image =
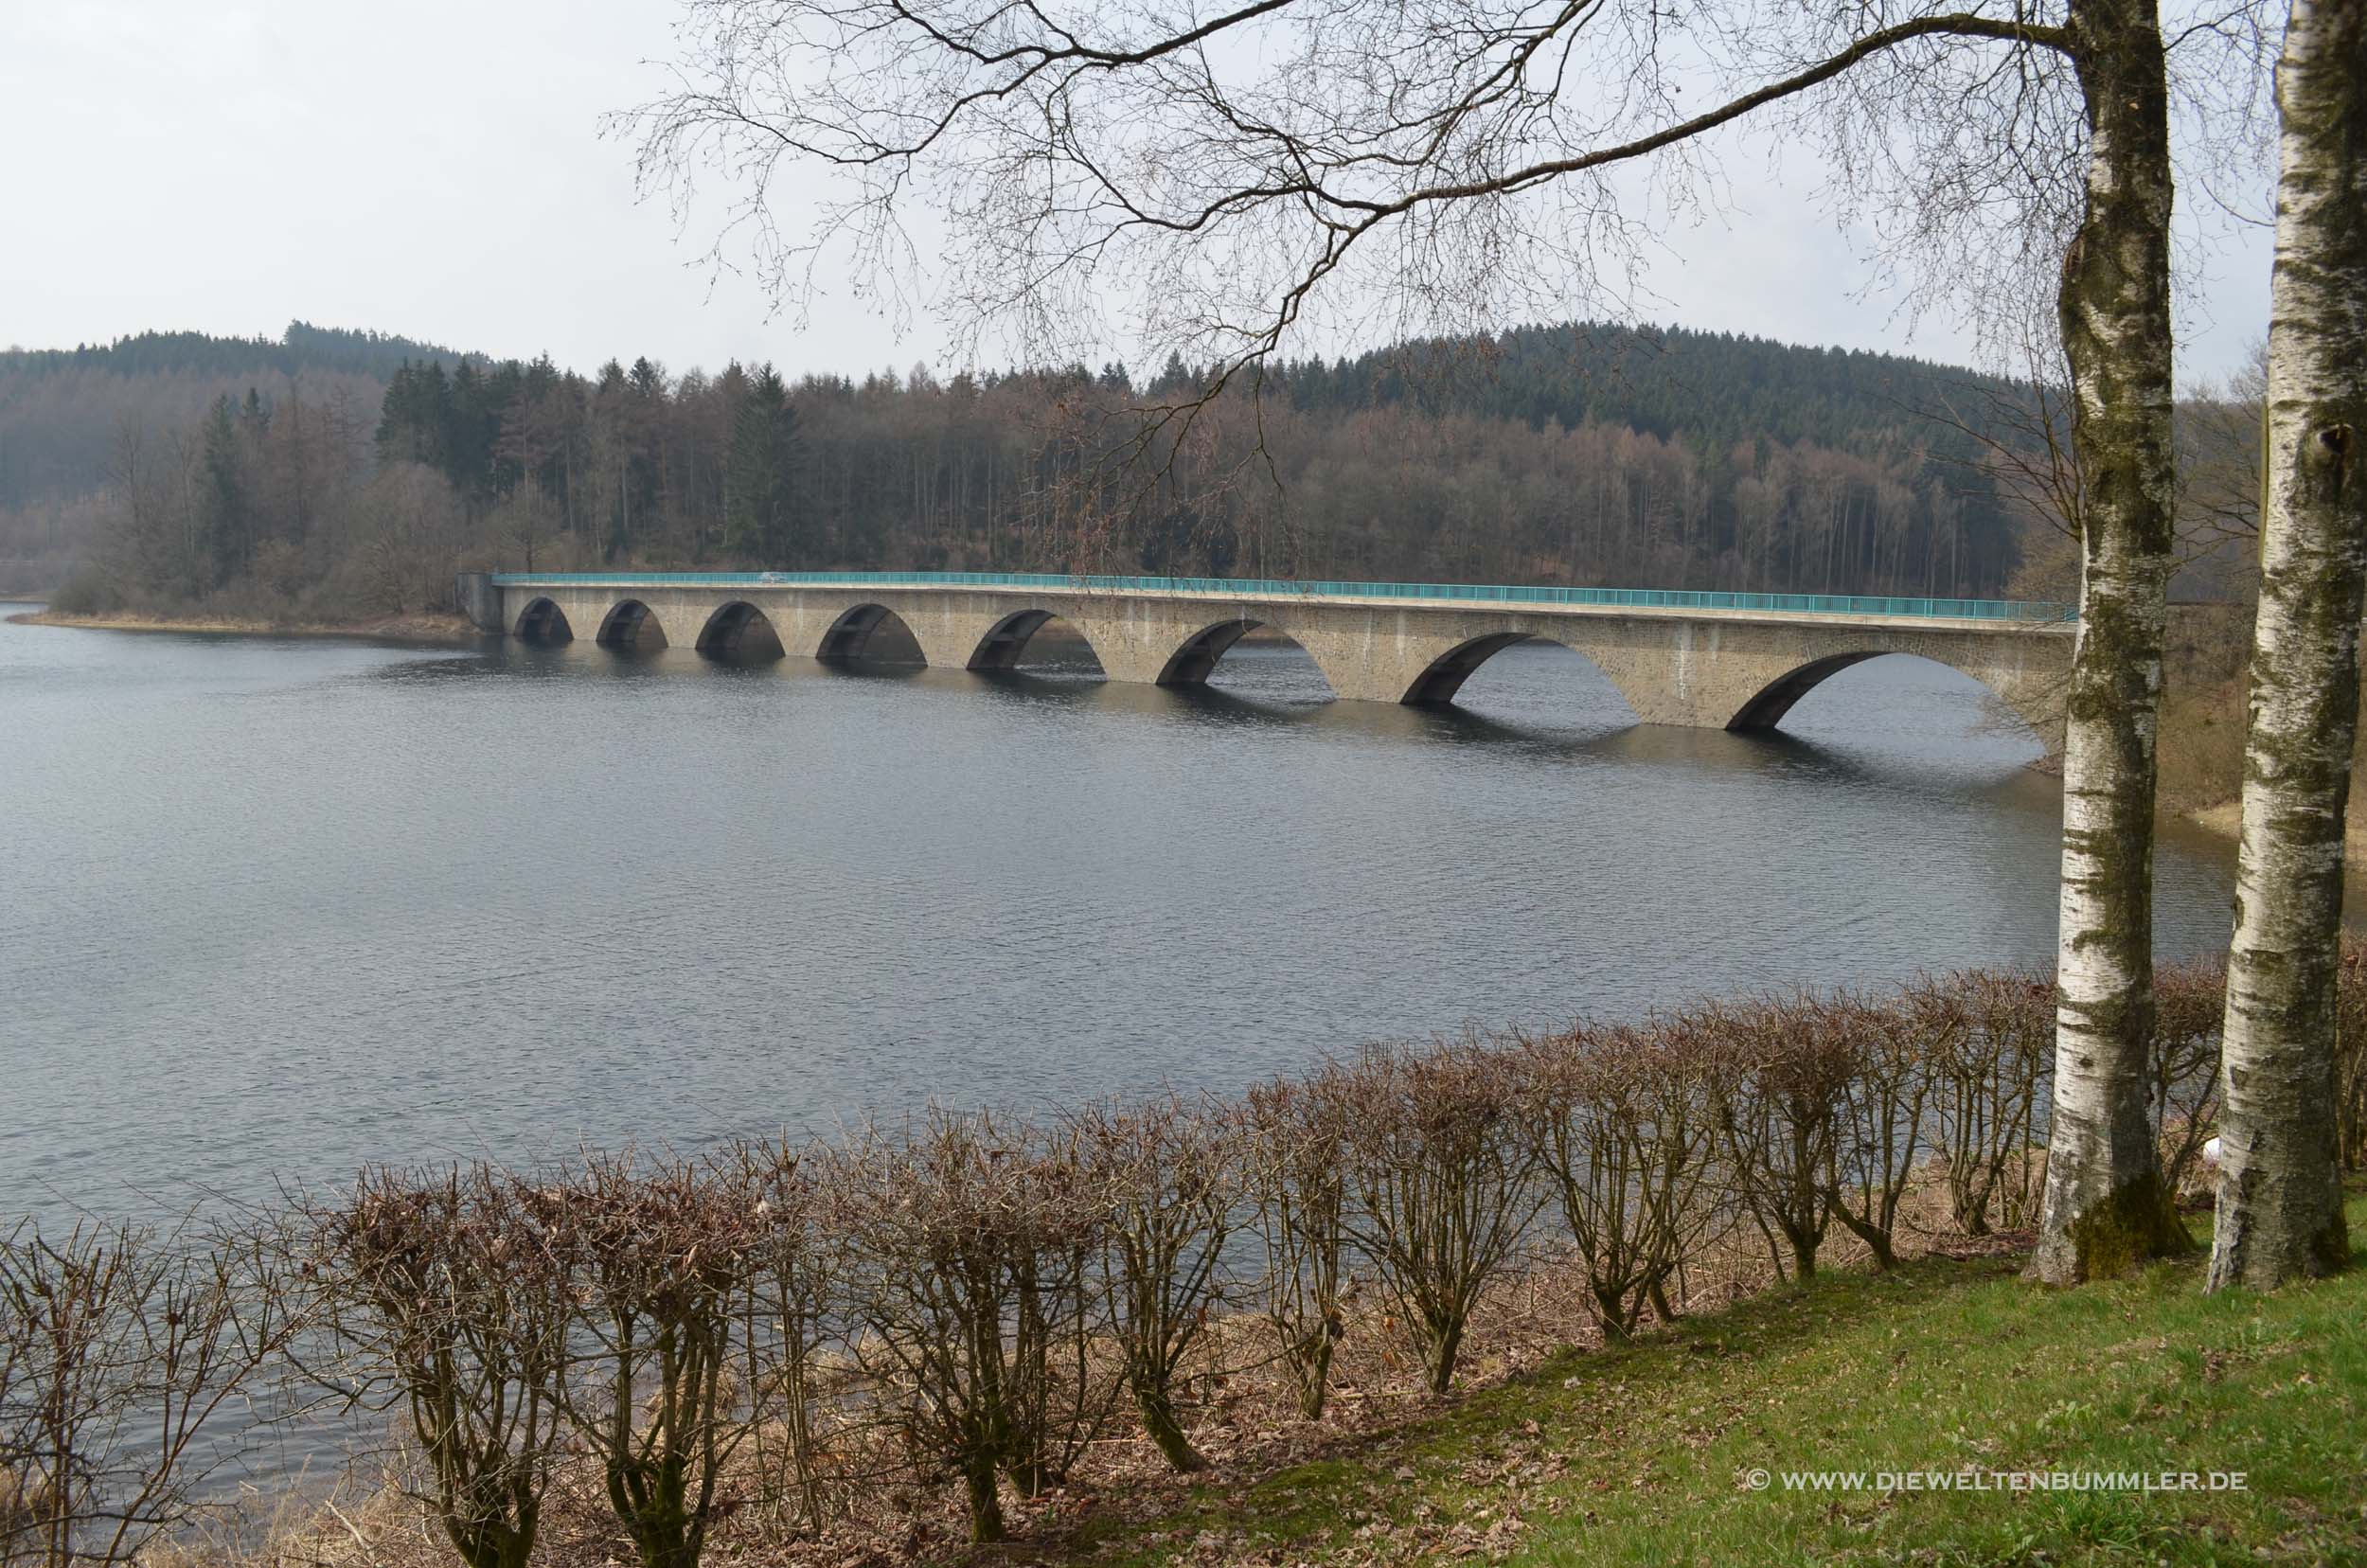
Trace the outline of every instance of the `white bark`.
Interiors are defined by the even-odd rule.
[[[2168,242],[2171,205],[2165,51],[2150,0],[2074,0],[2069,21],[2091,131],[2085,214],[2065,263],[2058,307],[2073,387],[2073,442],[2082,474],[2082,611],[2067,703],[2057,1049],[2044,1201],[2031,1276],[2067,1286],[2188,1244],[2163,1192],[2148,1113],[2146,1058],[2152,1024],[2152,833],[2156,772],[2155,745],[2172,543],[2171,342]]]
[[[2278,75],[2281,169],[2268,376],[2269,483],[2262,543],[2262,589],[2254,637],[2236,907],[2224,1031],[2220,1179],[2209,1288],[2266,1287],[2337,1271],[2347,1263],[2336,1130],[2336,1001],[2347,800],[2358,701],[2358,639],[2367,562],[2367,0],[2294,0]]]

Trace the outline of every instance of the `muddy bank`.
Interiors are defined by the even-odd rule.
[[[82,616],[42,610],[9,615],[8,620],[20,624],[117,631],[288,636],[352,637],[454,647],[474,646],[483,636],[466,618],[455,614],[414,614],[343,622],[277,621],[264,618],[157,616],[128,614]]]
[[[2233,840],[2240,836],[2242,811],[2241,800],[2232,800],[2187,813],[2188,819],[2208,830]],[[2356,810],[2346,829],[2346,862],[2350,876],[2355,883],[2367,873],[2367,823],[2362,823]]]

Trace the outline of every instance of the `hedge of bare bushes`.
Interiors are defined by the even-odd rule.
[[[2043,976],[1973,971],[1878,994],[1796,994],[1694,1007],[1629,1023],[1375,1049],[1226,1102],[1163,1095],[1030,1119],[944,1109],[824,1145],[740,1144],[696,1158],[596,1154],[549,1170],[384,1170],[239,1229],[159,1237],[123,1226],[47,1238],[21,1225],[0,1252],[0,1563],[125,1561],[198,1509],[227,1450],[203,1432],[262,1393],[392,1415],[411,1489],[469,1568],[522,1568],[533,1556],[545,1500],[563,1470],[584,1466],[646,1568],[692,1568],[724,1512],[753,1506],[768,1529],[810,1529],[881,1488],[965,1498],[975,1540],[1004,1533],[1003,1500],[1059,1487],[1097,1440],[1138,1434],[1180,1471],[1205,1465],[1191,1437],[1196,1387],[1254,1363],[1277,1368],[1303,1419],[1321,1420],[1351,1295],[1367,1291],[1433,1391],[1451,1387],[1475,1310],[1509,1274],[1557,1256],[1608,1339],[1682,1311],[1704,1257],[1748,1247],[1777,1278],[1812,1275],[1841,1238],[1878,1269],[1935,1230],[1979,1238],[2030,1221],[2046,1136],[2056,995]],[[2189,968],[2163,974],[2154,1048],[2154,1114],[2173,1185],[2198,1186],[2216,1108],[2221,975]],[[2344,1153],[2355,1169],[2365,1154],[2367,964],[2345,963]]]

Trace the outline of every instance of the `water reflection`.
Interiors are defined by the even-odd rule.
[[[937,1096],[1029,1103],[1167,1079],[1225,1089],[1372,1038],[1642,1007],[1749,986],[1878,980],[1926,967],[2045,959],[2053,948],[2056,796],[2027,739],[1986,729],[1980,688],[1936,667],[1883,658],[1843,673],[1800,704],[1786,734],[1754,737],[1640,726],[1591,665],[1553,646],[1514,647],[1481,668],[1451,709],[1338,703],[1290,648],[1237,645],[1198,691],[1109,683],[1055,636],[1010,672],[715,658],[681,645],[649,650],[496,641],[465,652],[267,638],[134,636],[0,626],[0,786],[11,829],[0,874],[0,1067],[11,1084],[0,1187],[113,1212],[198,1185],[252,1195],[274,1178],[335,1179],[359,1163],[807,1130]],[[2162,947],[2182,953],[2225,940],[2226,850],[2215,842],[2170,838],[2161,853]]]

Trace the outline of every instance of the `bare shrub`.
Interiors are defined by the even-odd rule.
[[[2221,1033],[2224,1022],[2226,977],[2224,961],[2167,967],[2157,971],[2154,992],[2156,1014],[2148,1059],[2151,1112],[2161,1147],[2165,1189],[2176,1194],[2198,1172],[2200,1150],[2216,1130],[2220,1093]]]
[[[990,1114],[933,1109],[917,1123],[894,1133],[873,1130],[847,1151],[834,1192],[832,1221],[849,1247],[848,1304],[853,1351],[924,1482],[958,1478],[967,1489],[972,1539],[984,1543],[1005,1537],[998,1471],[1030,1495],[1059,1481],[1105,1421],[1117,1381],[1095,1364],[1089,1262],[1102,1242],[1099,1205],[1087,1191],[1073,1149]]]
[[[1620,1339],[1632,1335],[1648,1305],[1669,1319],[1665,1283],[1689,1257],[1716,1212],[1707,1185],[1717,1149],[1715,1096],[1694,1033],[1682,1018],[1668,1018],[1639,1028],[1582,1025],[1563,1034],[1527,1042],[1522,1060],[1540,1100],[1538,1159],[1557,1195],[1606,1337]]]
[[[571,1310],[570,1282],[548,1228],[521,1203],[513,1178],[481,1163],[436,1172],[367,1171],[343,1204],[310,1213],[307,1229],[323,1325],[338,1350],[338,1379],[350,1404],[400,1407],[426,1463],[428,1484],[416,1489],[469,1568],[523,1568],[533,1553],[544,1495],[560,1458]]]
[[[1904,1005],[1921,1016],[1920,1027],[1931,1042],[1930,1104],[1935,1147],[1943,1159],[1954,1223],[1967,1236],[1988,1236],[1997,1225],[2018,1229],[2032,1220],[2044,1135],[2043,1108],[2056,1043],[2056,993],[2051,978],[2040,974],[1975,971],[1925,980],[1909,989]]]
[[[1867,1246],[1878,1269],[1896,1265],[1895,1236],[1900,1206],[1913,1183],[1918,1163],[1931,1079],[1927,1065],[1932,1051],[1948,1049],[1952,1035],[1947,1018],[1930,1016],[1910,998],[1884,1008],[1844,991],[1814,1005],[1813,1015],[1843,1074],[1840,1086],[1831,1200],[1835,1216]]]
[[[629,1153],[593,1156],[554,1181],[524,1189],[521,1198],[549,1228],[574,1293],[574,1373],[567,1381],[561,1409],[569,1433],[600,1465],[608,1504],[647,1568],[696,1568],[716,1512],[718,1481],[750,1426],[733,1368],[735,1329],[762,1230],[755,1198],[736,1171]]]
[[[1839,1011],[1815,998],[1802,996],[1701,1008],[1689,1015],[1712,1044],[1722,1096],[1718,1121],[1736,1194],[1766,1237],[1779,1275],[1788,1249],[1793,1276],[1812,1277],[1819,1251],[1834,1213],[1842,1109],[1852,1064],[1851,1042]]]
[[[1536,1179],[1536,1139],[1523,1122],[1533,1109],[1510,1057],[1471,1039],[1425,1048],[1375,1048],[1353,1068],[1317,1080],[1339,1098],[1349,1194],[1348,1234],[1399,1308],[1421,1353],[1431,1391],[1448,1391],[1473,1307],[1487,1285],[1508,1266],[1545,1198]]]
[[[826,1455],[824,1348],[840,1333],[835,1305],[845,1264],[843,1247],[828,1227],[828,1159],[818,1151],[785,1143],[741,1143],[730,1151],[756,1221],[750,1237],[740,1306],[744,1380],[751,1399],[749,1442],[759,1500],[776,1519],[792,1500],[795,1517],[809,1527],[818,1525],[828,1512],[831,1473]]]
[[[1325,1413],[1334,1349],[1345,1328],[1340,1304],[1346,1240],[1344,1152],[1345,1098],[1320,1078],[1310,1085],[1279,1079],[1253,1087],[1246,1097],[1243,1177],[1266,1260],[1261,1297],[1302,1417],[1319,1420]]]
[[[1131,1104],[1098,1101],[1070,1115],[1068,1125],[1088,1188],[1101,1205],[1102,1265],[1099,1272],[1106,1321],[1118,1347],[1121,1373],[1148,1434],[1175,1470],[1191,1472],[1207,1467],[1184,1434],[1174,1393],[1177,1373],[1230,1294],[1224,1265],[1226,1247],[1238,1222],[1237,1158],[1239,1120],[1216,1105],[1189,1104],[1171,1094]]]
[[[470,1568],[525,1568],[580,1482],[602,1492],[645,1568],[695,1568],[736,1488],[752,1488],[772,1544],[799,1530],[838,1544],[912,1503],[906,1485],[963,1488],[976,1541],[1005,1536],[1004,1485],[1032,1498],[1066,1481],[1130,1396],[1144,1433],[1179,1471],[1206,1464],[1186,1434],[1186,1373],[1229,1359],[1228,1306],[1254,1297],[1304,1417],[1324,1416],[1354,1261],[1380,1287],[1375,1320],[1415,1341],[1424,1386],[1443,1394],[1480,1330],[1512,1361],[1598,1321],[1607,1339],[1624,1339],[1705,1277],[1729,1289],[1812,1274],[1836,1218],[1890,1267],[1902,1210],[1935,1149],[1954,1220],[1970,1233],[2027,1222],[2035,1194],[2054,1032],[2054,988],[2031,975],[1975,972],[1918,981],[1883,1007],[1848,992],[1768,998],[1539,1038],[1383,1047],[1224,1105],[1169,1096],[1084,1105],[1049,1127],[943,1109],[834,1149],[743,1142],[714,1162],[590,1156],[540,1181],[476,1165],[423,1173],[365,1171],[348,1198],[301,1210],[301,1226],[167,1245],[135,1229],[82,1230],[53,1245],[24,1225],[0,1247],[0,1568],[129,1560],[198,1514],[198,1429],[283,1351],[354,1404],[400,1410],[423,1463],[383,1495],[419,1543],[440,1530]],[[2161,971],[2153,1100],[2173,1175],[2195,1162],[2216,1108],[2222,972],[2202,965]],[[2345,951],[2342,1095],[2357,1096],[2367,956]],[[1517,1276],[1557,1206],[1575,1263]],[[302,1330],[314,1322],[338,1356],[315,1366]],[[1263,1270],[1244,1278],[1245,1229],[1263,1244]],[[866,1503],[862,1483],[894,1479],[895,1491]]]
[[[206,1510],[209,1481],[237,1452],[219,1428],[225,1411],[240,1408],[300,1327],[281,1254],[254,1230],[185,1228],[166,1233],[130,1223],[76,1225],[62,1238],[47,1238],[28,1220],[0,1239],[0,1563],[44,1565],[128,1562]]]

